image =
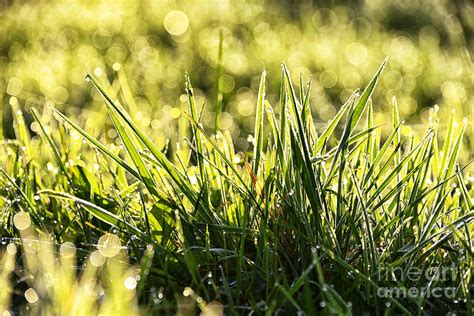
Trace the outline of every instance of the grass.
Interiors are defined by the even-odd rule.
[[[187,136],[171,151],[169,147],[160,148],[126,111],[127,87],[116,90],[89,73],[86,77],[102,97],[111,122],[121,140],[117,144],[82,128],[75,118],[53,109],[31,110],[40,136],[30,136],[17,103],[13,102],[15,140],[2,142],[0,201],[2,216],[1,234],[8,245],[2,258],[0,308],[41,313],[165,314],[201,312],[205,315],[236,314],[353,314],[369,313],[382,314],[462,313],[472,315],[473,222],[474,217],[471,185],[458,161],[466,123],[458,124],[453,117],[446,130],[439,131],[437,109],[432,109],[425,133],[404,135],[396,99],[392,104],[392,122],[383,122],[392,128],[385,135],[374,118],[373,93],[385,66],[385,61],[362,92],[355,91],[323,130],[316,129],[310,110],[311,82],[294,86],[288,69],[282,65],[280,103],[272,105],[266,98],[267,74],[261,74],[251,150],[237,153],[229,130],[209,133],[203,126],[190,79],[186,76],[185,89],[188,101],[184,125]],[[407,289],[454,289],[440,298],[420,295],[383,297],[386,288]],[[426,277],[424,272],[453,266],[448,278]],[[56,120],[42,121],[53,110]],[[216,109],[221,107],[218,89],[216,93]],[[415,279],[413,271],[422,271],[423,275]],[[51,276],[56,280],[50,284],[45,279]]]
[[[78,123],[92,134],[105,127],[96,115],[102,98],[83,83],[83,73],[88,70],[104,83],[111,78],[111,93],[120,85],[126,101],[124,105],[131,115],[161,149],[170,138],[171,150],[181,132],[176,128],[181,108],[186,102],[183,90],[183,70],[192,75],[197,108],[205,104],[201,123],[212,131],[217,128],[231,131],[237,150],[252,150],[245,138],[254,132],[255,113],[261,70],[267,69],[267,100],[273,105],[278,103],[280,61],[285,61],[294,74],[303,73],[306,78],[312,75],[316,84],[312,86],[311,96],[319,101],[312,110],[319,131],[323,126],[320,122],[330,120],[355,89],[369,82],[375,69],[385,56],[390,56],[390,63],[378,85],[381,92],[374,95],[374,119],[381,121],[389,111],[393,96],[397,97],[400,114],[420,135],[427,123],[429,108],[436,104],[440,105],[440,116],[447,117],[454,108],[460,117],[473,118],[474,65],[472,61],[474,25],[471,18],[474,14],[470,1],[386,1],[374,0],[350,2],[267,0],[221,0],[220,4],[169,0],[159,2],[143,0],[131,0],[123,2],[85,1],[66,2],[61,1],[9,2],[0,3],[0,14],[4,22],[0,26],[0,101],[6,105],[12,96],[28,109],[46,104],[78,118]],[[8,106],[0,108],[3,123],[0,129],[4,138],[14,138],[11,112]],[[474,149],[472,128],[467,128],[465,144]],[[27,110],[24,117],[29,125],[33,120]],[[166,22],[178,13],[183,17]],[[216,124],[215,119],[219,113],[222,120]],[[175,28],[181,29],[182,34],[176,34]],[[442,120],[443,129],[449,120]]]

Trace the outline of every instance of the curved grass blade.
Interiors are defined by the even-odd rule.
[[[127,133],[119,118],[113,109],[108,108],[108,112],[119,135],[125,147],[138,171],[141,180],[150,193],[156,201],[159,195],[156,188],[156,184],[150,172],[145,164],[142,159],[136,147],[131,138]]]
[[[78,132],[88,141],[93,145],[99,149],[104,154],[109,157],[135,177],[135,178],[140,179],[140,176],[137,171],[117,155],[112,152],[111,150],[101,143],[96,139],[81,128],[75,123],[70,119],[56,109],[54,109],[57,114],[66,122],[73,128]]]
[[[38,191],[38,194],[43,194],[55,198],[69,200],[74,202],[82,206],[92,215],[100,220],[113,226],[117,226],[121,225],[134,232],[138,236],[142,239],[148,242],[156,244],[153,240],[152,240],[144,233],[137,228],[126,222],[116,215],[90,202],[68,194],[67,193],[54,191],[54,190],[47,189],[45,190]]]
[[[263,130],[265,102],[266,77],[266,72],[263,70],[261,77],[259,88],[257,106],[255,126],[255,135],[254,133],[255,141],[253,157],[253,174],[258,175],[258,173],[260,162],[260,157],[263,150]]]

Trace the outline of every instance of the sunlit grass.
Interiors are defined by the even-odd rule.
[[[193,312],[239,314],[253,311],[258,314],[330,313],[345,314],[367,312],[391,313],[472,311],[472,251],[473,207],[471,181],[463,166],[458,164],[466,122],[458,123],[454,117],[441,128],[437,109],[432,109],[423,133],[411,131],[401,119],[396,99],[391,100],[391,110],[383,121],[374,114],[379,106],[372,98],[376,85],[382,80],[385,60],[365,89],[354,92],[322,129],[316,126],[311,111],[312,83],[293,85],[289,70],[283,65],[278,102],[268,100],[267,78],[276,74],[263,72],[258,87],[253,136],[249,138],[250,150],[243,152],[235,149],[235,140],[228,129],[210,133],[201,124],[202,112],[189,76],[185,76],[186,107],[180,111],[182,137],[173,148],[156,144],[151,127],[141,126],[130,109],[135,105],[115,99],[118,88],[90,73],[86,77],[103,99],[109,118],[100,121],[116,132],[116,139],[89,129],[81,116],[70,116],[57,109],[31,110],[39,136],[31,137],[23,122],[23,113],[14,107],[16,140],[2,143],[1,196],[2,221],[1,236],[22,236],[22,253],[8,246],[3,257],[2,283],[14,266],[35,277],[24,280],[32,290],[25,294],[27,299],[9,306],[10,294],[6,291],[0,305],[19,309],[28,307],[46,314],[57,309],[72,311],[87,289],[83,282],[93,282],[94,291],[103,287],[107,295],[99,299],[95,291],[83,304],[88,313],[188,313]],[[396,287],[455,287],[453,296],[437,298],[427,297],[379,297],[379,288]],[[414,268],[422,270],[455,265],[452,279],[412,280],[407,273]],[[42,237],[36,240],[34,227],[60,246],[56,260],[54,247]],[[48,290],[45,270],[58,279]],[[393,270],[402,272],[397,278],[385,277]],[[20,254],[26,260],[12,264]],[[381,131],[381,122],[389,131],[387,135]]]
[[[67,3],[60,1],[5,4],[2,8],[1,43],[3,48],[0,63],[2,102],[6,105],[12,96],[26,109],[52,105],[75,116],[82,107],[81,117],[90,132],[100,132],[113,138],[119,136],[95,118],[106,113],[97,110],[101,97],[82,84],[85,69],[104,81],[113,77],[112,86],[123,86],[117,96],[134,94],[135,100],[131,113],[141,128],[146,128],[159,146],[164,146],[167,138],[174,139],[182,135],[178,127],[182,107],[186,107],[186,97],[182,94],[183,70],[188,71],[196,82],[195,97],[199,108],[204,101],[206,109],[201,118],[201,123],[212,130],[216,123],[215,91],[218,83],[222,96],[221,128],[230,131],[239,150],[248,150],[247,136],[253,132],[256,99],[261,69],[277,74],[279,62],[285,61],[295,74],[313,75],[318,84],[312,86],[311,96],[318,101],[318,106],[312,106],[311,111],[319,124],[331,119],[338,109],[337,104],[346,102],[353,90],[369,80],[379,61],[389,55],[391,62],[380,85],[385,93],[373,97],[379,106],[374,109],[374,116],[381,120],[385,111],[389,111],[392,98],[397,97],[401,117],[413,123],[427,123],[429,109],[436,104],[440,105],[441,116],[447,115],[455,108],[459,116],[472,118],[473,87],[472,40],[471,6],[438,1],[423,2],[417,1],[364,1],[363,5],[316,6],[306,2],[271,1],[265,6],[258,0],[205,3],[162,1],[104,1]],[[270,76],[268,84],[272,91],[267,97],[273,104],[278,100],[278,76]],[[219,58],[219,34],[224,38],[221,76],[215,76]],[[9,127],[11,119],[7,110],[3,133],[11,138],[14,134]],[[121,71],[129,76],[128,87],[121,79]],[[422,125],[411,125],[420,133]],[[470,128],[465,132],[470,136],[472,132]]]
[[[78,262],[76,252],[79,251],[73,243],[65,242],[59,246],[54,245],[52,239],[43,233],[39,236],[32,226],[28,213],[19,212],[14,215],[14,224],[20,233],[22,239],[4,239],[8,244],[2,256],[3,263],[0,267],[2,274],[1,280],[2,288],[0,295],[0,311],[5,315],[10,315],[10,308],[16,313],[29,313],[39,315],[92,315],[96,314],[111,315],[134,315],[138,313],[136,302],[136,286],[139,279],[139,271],[128,264],[125,253],[120,247],[115,251],[116,247],[99,242],[98,249],[89,256],[81,258],[81,263]],[[13,279],[9,274],[16,275]]]

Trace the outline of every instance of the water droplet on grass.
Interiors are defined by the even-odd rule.
[[[137,285],[137,281],[134,277],[130,276],[131,277],[127,277],[124,282],[125,288],[129,290],[133,290],[135,289]]]
[[[25,230],[30,227],[31,223],[31,220],[29,214],[25,212],[21,211],[16,214],[15,215],[13,219],[14,225],[18,230]]]
[[[112,67],[114,71],[118,71],[122,68],[121,67],[120,63],[115,62],[112,66]]]
[[[99,267],[105,263],[105,258],[99,251],[96,251],[92,252],[89,258],[90,261],[93,266],[98,267]]]
[[[183,296],[187,297],[193,294],[194,293],[192,289],[188,287],[186,287],[183,291]]]
[[[119,238],[115,235],[113,234],[107,233],[100,238],[98,242],[97,248],[101,255],[105,257],[113,257],[119,253],[121,249],[121,242]]]
[[[8,254],[12,255],[16,254],[17,250],[16,245],[12,243],[10,243],[9,245],[8,243],[7,250]]]
[[[66,258],[70,258],[74,257],[76,252],[76,248],[75,245],[71,242],[66,242],[61,245],[60,250],[61,256]]]
[[[39,299],[38,295],[34,289],[33,288],[29,288],[29,289],[25,291],[24,295],[27,301],[32,304],[36,303]]]

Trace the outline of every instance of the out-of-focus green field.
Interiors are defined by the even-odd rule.
[[[179,126],[180,109],[185,106],[184,87],[184,72],[188,72],[196,84],[195,91],[198,105],[205,101],[206,108],[201,121],[210,129],[214,124],[214,101],[216,93],[216,69],[219,40],[219,33],[223,34],[223,71],[220,80],[224,112],[220,115],[221,129],[230,130],[239,149],[248,148],[247,136],[254,130],[255,103],[260,73],[265,68],[270,75],[268,101],[276,104],[281,62],[286,62],[298,83],[298,74],[302,73],[305,81],[313,77],[312,110],[318,124],[329,120],[354,89],[366,83],[384,58],[389,57],[388,68],[382,78],[379,91],[374,97],[376,122],[382,123],[393,97],[397,98],[402,118],[412,124],[427,123],[429,107],[439,104],[442,124],[449,122],[447,116],[454,108],[459,118],[473,119],[474,79],[472,59],[474,20],[474,5],[469,1],[381,1],[322,1],[317,4],[310,1],[129,1],[2,1],[0,11],[0,98],[2,104],[4,137],[13,138],[9,102],[18,102],[21,108],[54,106],[80,119],[84,127],[97,133],[104,132],[112,138],[117,136],[102,119],[103,113],[100,96],[83,80],[87,70],[100,78],[107,76],[117,90],[121,72],[127,77],[131,92],[136,98],[134,116],[162,146],[167,138],[175,139],[180,135]],[[50,111],[46,110],[42,119],[49,121]],[[411,125],[416,129],[423,129],[422,125]],[[473,131],[467,129],[468,141]]]

